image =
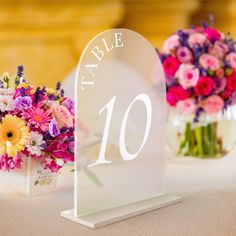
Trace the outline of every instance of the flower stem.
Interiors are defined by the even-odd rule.
[[[203,127],[200,126],[200,127],[195,128],[195,133],[197,144],[198,154],[199,156],[203,156],[204,155],[203,144]]]
[[[179,155],[190,156],[195,156],[205,158],[213,157],[218,156],[222,153],[222,142],[221,138],[217,136],[217,122],[213,122],[206,125],[199,126],[192,130],[191,123],[187,122],[185,126],[185,130],[183,139],[180,144],[178,153]]]

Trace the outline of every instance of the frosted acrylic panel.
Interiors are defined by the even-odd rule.
[[[77,128],[76,145],[77,171],[76,169],[75,215],[79,216],[88,214],[154,197],[164,193],[165,189],[165,106],[165,86],[163,73],[160,61],[152,45],[140,35],[130,30],[124,29],[113,29],[104,32],[95,37],[87,46],[81,56],[76,75],[76,99],[78,124]]]

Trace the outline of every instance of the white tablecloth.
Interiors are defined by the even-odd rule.
[[[60,211],[69,209],[73,207],[73,178],[72,174],[64,174],[60,176],[58,190],[56,193],[31,198],[12,196],[0,196],[0,236],[68,236],[72,235],[81,236],[93,235],[104,236],[122,235],[135,236],[212,236],[236,236],[236,152],[234,151],[227,157],[220,159],[206,160],[186,158],[172,159],[168,161],[167,172],[167,191],[183,197],[184,202],[145,214],[114,224],[95,230],[89,229],[60,217]]]

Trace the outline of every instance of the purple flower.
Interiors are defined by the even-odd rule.
[[[20,96],[16,98],[15,101],[15,105],[17,109],[21,110],[25,110],[31,108],[32,104],[32,100],[31,97],[27,96]]]
[[[21,87],[23,88],[20,88],[20,93],[22,97],[26,96],[25,92],[25,88]]]
[[[23,76],[23,72],[24,68],[21,64],[19,67],[18,65],[17,77],[21,78]]]
[[[55,99],[55,95],[54,94],[50,94],[48,98],[49,98],[50,101],[54,101]]]
[[[52,137],[55,137],[60,134],[60,130],[57,123],[55,119],[53,118],[50,123],[49,126],[49,132]]]
[[[61,82],[57,82],[56,86],[56,90],[59,91],[61,87]]]
[[[60,104],[66,107],[73,115],[74,113],[74,101],[72,99],[68,98],[67,98]]]

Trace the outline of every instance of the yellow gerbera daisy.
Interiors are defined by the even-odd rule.
[[[6,116],[2,118],[2,122],[0,124],[0,153],[2,154],[6,154],[10,157],[11,157],[15,156],[18,152],[24,150],[25,146],[27,143],[30,135],[29,128],[26,124],[24,120],[15,116],[10,115],[6,115]]]

